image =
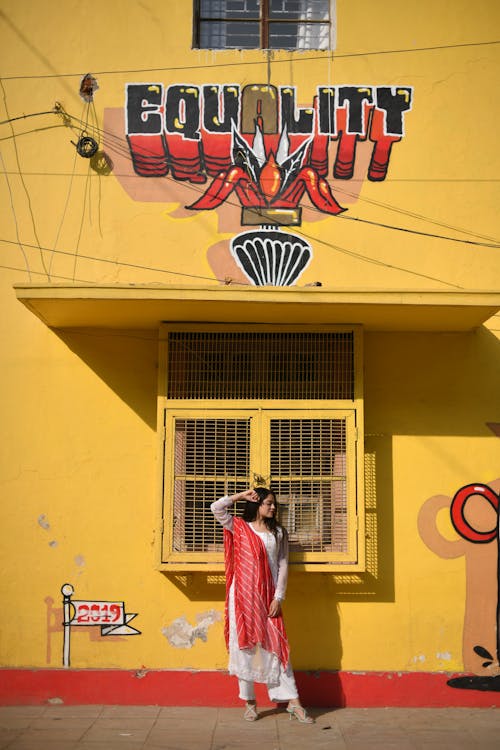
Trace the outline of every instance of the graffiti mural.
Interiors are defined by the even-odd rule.
[[[240,206],[239,225],[253,228],[234,237],[229,244],[232,259],[246,280],[255,285],[289,286],[296,282],[313,257],[312,246],[292,230],[302,224],[301,201],[306,198],[316,214],[335,216],[347,210],[335,199],[329,179],[348,180],[354,176],[358,143],[372,144],[365,176],[368,180],[382,182],[387,176],[393,145],[403,139],[405,113],[412,109],[413,89],[407,86],[318,86],[310,106],[298,106],[296,87],[261,84],[208,84],[201,86],[188,84],[132,83],[127,85],[124,126],[135,175],[147,178],[168,178],[179,185],[178,196],[185,195],[180,188],[183,183],[196,191],[196,199],[184,203],[188,212],[216,209],[227,203]],[[144,185],[144,200],[151,200],[152,191]],[[134,188],[134,198],[141,200],[141,189]]]
[[[125,612],[125,603],[121,601],[79,600],[72,599],[75,590],[71,584],[65,583],[60,590],[63,595],[63,667],[70,667],[71,633],[71,627],[101,627],[101,636],[119,636],[140,635],[142,632],[128,625],[138,614]]]
[[[499,536],[500,478],[487,484],[473,483],[460,488],[452,498],[439,495],[428,499],[421,509],[418,522],[420,535],[425,544],[434,552],[444,558],[466,557],[466,595],[463,637],[463,659],[465,671],[473,674],[456,677],[448,681],[450,687],[491,691],[500,691],[500,583]],[[437,516],[443,508],[450,513],[450,520],[460,539],[452,541],[445,538],[438,529]]]

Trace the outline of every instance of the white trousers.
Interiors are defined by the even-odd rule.
[[[270,700],[274,702],[283,702],[298,698],[298,694],[292,668],[289,662],[286,670],[280,665],[279,683],[266,684]],[[246,701],[250,701],[255,700],[254,682],[238,678],[239,690],[239,698]]]

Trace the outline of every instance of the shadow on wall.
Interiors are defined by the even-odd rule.
[[[400,435],[445,436],[491,436],[487,423],[496,418],[492,411],[498,389],[497,374],[500,370],[500,342],[489,330],[481,328],[473,332],[457,333],[367,333],[365,337],[365,444],[367,560],[367,572],[356,574],[307,574],[291,571],[286,607],[286,620],[292,648],[309,665],[316,663],[328,669],[340,668],[342,655],[337,604],[341,601],[394,602],[394,557],[393,438]],[[152,429],[156,428],[157,369],[158,346],[156,333],[151,331],[79,330],[56,331],[57,335]],[[181,574],[164,574],[191,601],[219,602],[222,611],[224,598],[224,580],[222,576],[198,573]],[[314,634],[314,638],[303,642],[304,633]]]
[[[321,573],[304,573],[295,571],[291,564],[287,596],[284,606],[285,620],[292,650],[292,662],[295,668],[339,670],[342,663],[342,649],[338,603],[342,601],[370,601],[389,602],[394,601],[394,557],[392,479],[392,442],[390,438],[372,438],[367,441],[365,457],[366,471],[366,531],[367,571],[362,573],[341,574]],[[163,571],[166,580],[176,586],[189,601],[218,603],[217,609],[222,612],[224,608],[225,592],[225,579],[223,574],[195,572],[187,573],[170,573]],[[342,689],[339,681],[335,705],[342,705]]]
[[[83,329],[54,329],[54,333],[114,391],[151,429],[157,430],[156,413],[158,346],[158,335],[156,331],[147,330]]]
[[[498,374],[500,370],[500,341],[484,326],[473,331],[460,333],[366,333],[365,338],[364,366],[365,370],[365,433],[386,435],[453,436],[490,436],[491,432],[485,424],[494,419],[493,409],[498,407]]]

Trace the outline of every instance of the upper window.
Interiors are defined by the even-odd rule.
[[[195,0],[195,47],[206,49],[282,49],[305,50],[326,50],[332,48],[332,0]]]

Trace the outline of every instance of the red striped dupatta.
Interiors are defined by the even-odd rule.
[[[272,618],[268,616],[269,608],[274,596],[275,589],[264,543],[241,518],[235,517],[233,531],[224,530],[224,538],[226,581],[225,629],[226,645],[229,649],[229,591],[234,578],[235,586],[235,610],[239,649],[250,649],[259,644],[266,650],[277,655],[285,669],[289,659],[289,646],[282,615]]]

